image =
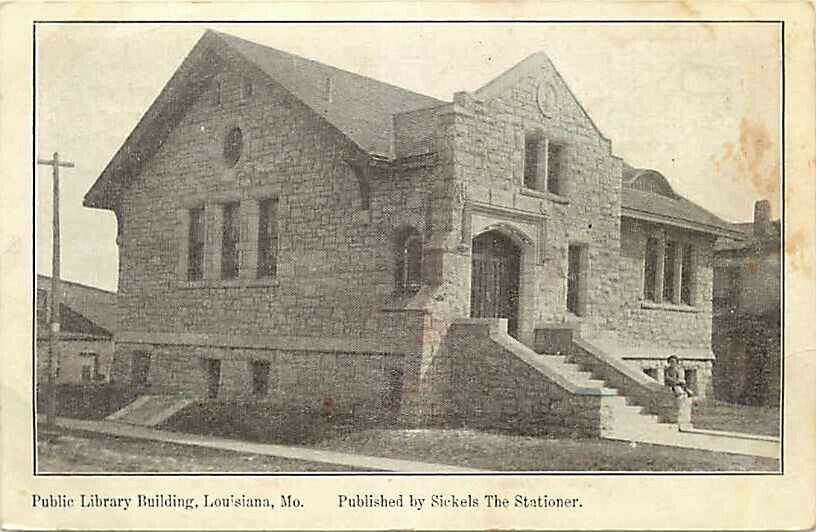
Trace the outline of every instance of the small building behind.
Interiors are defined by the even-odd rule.
[[[82,284],[61,280],[59,357],[55,361],[55,372],[56,382],[61,384],[109,381],[111,363],[114,351],[114,332],[116,328],[116,293]],[[47,382],[50,333],[49,326],[50,319],[51,277],[38,274],[36,292],[36,339],[37,383]]]
[[[714,369],[716,396],[724,401],[760,405],[778,405],[780,401],[781,335],[781,228],[779,220],[770,220],[770,203],[766,200],[756,202],[753,222],[735,224],[736,228],[744,232],[745,240],[721,240],[715,247],[714,266],[712,347],[717,359]]]

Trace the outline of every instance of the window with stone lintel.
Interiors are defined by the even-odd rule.
[[[684,242],[662,238],[650,237],[646,243],[643,282],[643,299],[650,302],[677,305],[696,306],[695,291],[696,276],[693,246]]]
[[[567,302],[567,310],[572,313],[578,316],[582,316],[586,314],[587,300],[587,282],[589,265],[588,252],[588,246],[585,244],[570,244],[568,248]]]
[[[559,195],[563,195],[563,186],[562,163],[564,146],[538,133],[525,134],[523,184],[525,188]]]
[[[395,276],[396,292],[400,294],[414,294],[421,288],[422,264],[422,238],[418,231],[412,228],[403,231],[398,237],[396,248],[396,272]]]
[[[260,278],[272,278],[276,276],[277,272],[277,250],[278,246],[277,211],[278,201],[274,198],[268,198],[259,202],[258,223],[258,263],[257,276]]]

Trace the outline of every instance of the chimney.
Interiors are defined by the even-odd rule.
[[[330,76],[326,78],[326,99],[328,103],[332,103],[333,99],[333,83],[332,76],[331,78]]]
[[[760,200],[755,203],[754,211],[753,234],[757,237],[767,236],[770,232],[770,202],[767,200]]]

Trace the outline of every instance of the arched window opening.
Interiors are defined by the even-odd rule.
[[[413,294],[419,291],[421,287],[422,267],[422,238],[414,228],[402,233],[397,243],[396,256],[396,292],[403,294]]]

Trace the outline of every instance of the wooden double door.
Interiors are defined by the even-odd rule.
[[[490,231],[477,236],[472,243],[471,313],[472,318],[508,318],[508,334],[517,338],[518,330],[520,259],[520,249],[512,240],[497,231]]]

